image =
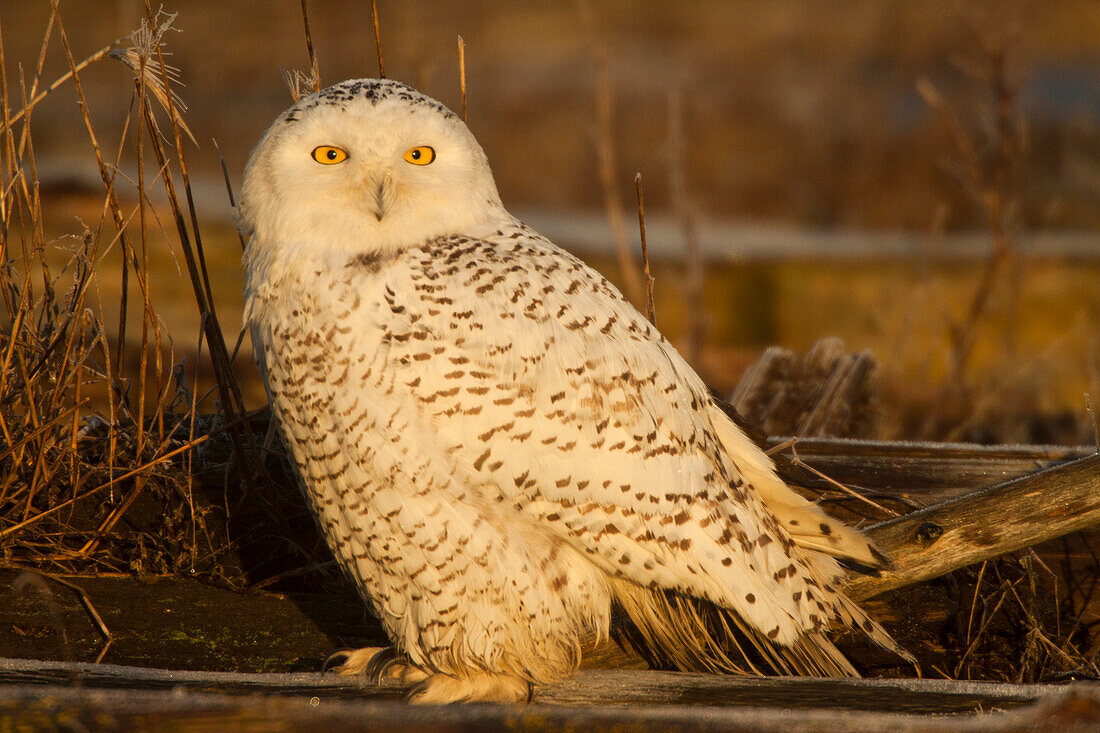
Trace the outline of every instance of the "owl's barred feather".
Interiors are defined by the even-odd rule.
[[[702,381],[656,329],[599,274],[510,216],[500,202],[485,156],[465,126],[438,103],[395,81],[355,80],[309,96],[282,115],[260,141],[248,164],[238,217],[247,242],[247,315],[272,408],[329,544],[379,618],[400,655],[426,678],[412,693],[414,702],[521,698],[527,684],[556,681],[577,670],[584,639],[607,637],[613,603],[624,609],[657,655],[683,669],[840,675],[856,672],[823,634],[834,625],[860,628],[878,643],[905,655],[841,590],[838,558],[875,568],[884,558],[868,541],[783,485],[767,456],[713,403]]]

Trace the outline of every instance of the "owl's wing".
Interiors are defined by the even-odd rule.
[[[385,297],[392,316],[409,329],[388,344],[390,361],[412,365],[406,383],[471,486],[482,486],[568,543],[613,577],[642,588],[672,590],[732,609],[769,640],[788,645],[836,620],[861,625],[866,617],[831,586],[839,571],[831,558],[800,550],[799,545],[877,565],[868,542],[789,490],[772,472],[770,462],[711,401],[704,384],[662,336],[595,271],[519,224],[482,239],[452,237],[426,246],[419,266],[392,276]],[[794,521],[790,531],[776,519],[784,510]]]

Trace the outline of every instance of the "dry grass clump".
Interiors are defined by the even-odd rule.
[[[931,673],[951,679],[992,680],[1020,683],[1046,683],[1082,679],[1100,679],[1100,671],[1090,635],[1090,624],[1081,622],[1082,612],[1093,599],[1097,577],[1096,568],[1073,567],[1051,568],[1033,551],[1025,551],[955,573],[944,583],[951,611],[945,620],[939,644],[943,646],[943,667],[936,667]],[[1080,538],[1070,537],[1063,542],[1080,542]],[[1068,581],[1072,588],[1059,587]]]
[[[248,440],[235,422],[242,414],[230,362],[213,307],[187,175],[184,140],[194,140],[183,118],[184,107],[175,90],[176,74],[164,61],[163,40],[174,16],[151,13],[130,39],[104,47],[79,63],[73,56],[66,29],[55,2],[34,73],[18,68],[18,89],[10,89],[8,61],[0,44],[0,99],[3,126],[0,140],[0,277],[4,310],[0,330],[0,545],[4,561],[49,569],[176,573],[209,567],[225,540],[207,536],[203,510],[195,509],[195,470],[200,446],[228,441],[238,454],[238,465],[251,465],[242,452]],[[88,155],[95,159],[104,189],[100,214],[78,234],[47,241],[42,193],[37,171],[32,123],[36,105],[61,90],[75,91],[84,120]],[[198,346],[209,354],[219,383],[218,402],[192,391],[196,369],[177,359],[171,335],[157,313],[149,263],[161,242],[175,238],[170,247],[185,259],[205,325]],[[130,112],[117,139],[95,128],[81,82],[82,70],[111,56],[122,61],[134,72]],[[41,74],[48,52],[64,52],[69,72],[44,89]],[[120,267],[120,290],[101,287],[100,272]],[[104,303],[117,302],[118,322],[105,322]],[[152,202],[167,200],[175,232],[163,228],[164,206]],[[124,171],[122,161],[136,150],[137,170]],[[174,177],[181,176],[187,208],[181,206]]]

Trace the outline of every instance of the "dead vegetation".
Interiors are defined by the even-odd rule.
[[[4,314],[0,379],[0,425],[5,441],[0,457],[0,541],[6,562],[63,572],[198,573],[238,582],[222,557],[233,550],[225,533],[234,500],[264,478],[254,426],[247,422],[232,362],[217,318],[187,171],[186,146],[192,139],[164,44],[174,16],[152,12],[130,39],[103,48],[81,63],[73,59],[66,28],[55,3],[34,75],[28,80],[20,67],[18,92],[3,85],[2,244]],[[84,224],[81,234],[47,242],[34,152],[33,113],[40,96],[42,62],[49,51],[64,53],[69,65],[68,81],[79,99],[90,156],[96,160],[104,188],[99,220]],[[131,112],[117,136],[96,129],[80,81],[86,64],[116,57],[134,72]],[[183,257],[204,326],[199,334],[173,334],[159,316],[149,263],[153,257]],[[201,369],[212,369],[218,389],[204,395],[194,391]],[[100,272],[119,267],[121,289],[100,288]],[[225,493],[220,500],[209,494],[213,474],[223,473]],[[178,354],[174,337],[195,340],[183,352],[200,357],[190,364]],[[119,162],[136,150],[137,173],[126,173]],[[102,313],[117,298],[118,320],[108,324]],[[0,46],[0,76],[9,79],[7,61]]]
[[[176,74],[167,62],[172,18],[147,7],[147,19],[133,37],[109,44],[81,61],[75,58],[56,1],[34,69],[10,68],[1,43],[0,270],[4,307],[0,328],[0,547],[3,564],[57,574],[177,575],[238,589],[338,588],[342,581],[298,493],[265,411],[249,414],[241,397],[237,345],[226,343],[217,311],[186,161],[194,143]],[[1097,588],[1099,568],[1093,536],[1073,535],[1049,545],[955,572],[941,580],[902,592],[935,620],[936,639],[898,638],[928,645],[929,676],[1035,682],[1097,676]],[[970,437],[980,430],[989,389],[966,373],[994,293],[1013,288],[1012,173],[1017,145],[1003,49],[983,47],[997,111],[996,136],[976,143],[963,122],[929,84],[921,91],[951,131],[964,185],[987,214],[992,241],[990,261],[967,310],[951,331],[950,372],[916,438]],[[848,355],[837,340],[826,340],[807,357],[771,350],[748,372],[732,401],[772,435],[882,438],[879,417],[889,406],[876,378],[879,366],[869,354]],[[36,103],[54,93],[75,93],[81,107],[88,154],[95,159],[103,187],[99,216],[61,240],[48,240],[32,131]],[[81,84],[82,70],[115,59],[133,72],[130,112],[120,130],[97,129]],[[178,333],[161,319],[150,261],[156,257],[183,260],[203,327],[199,333]],[[822,487],[822,499],[864,525],[921,507],[920,500],[896,491],[864,491]],[[672,172],[687,249],[692,353],[704,349],[703,269],[691,240],[693,222],[682,171]],[[639,305],[654,317],[648,256],[626,279]],[[300,93],[320,85],[320,74],[307,29],[311,72],[290,72]],[[40,78],[45,57],[59,52],[66,57],[69,72],[54,80]],[[610,135],[611,94],[604,81],[599,85],[600,139]],[[598,159],[605,192],[616,189],[611,144]],[[99,280],[108,267],[118,272],[122,290],[111,292]],[[608,198],[608,211],[623,222],[622,203]],[[672,101],[670,124],[679,125],[679,102]],[[620,261],[634,268],[634,255],[619,248]],[[882,610],[900,628],[904,612]],[[104,317],[116,300],[117,320]],[[636,185],[643,228],[640,174]],[[383,62],[375,13],[379,68]],[[465,104],[465,64],[460,63]]]

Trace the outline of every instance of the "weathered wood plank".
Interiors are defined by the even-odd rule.
[[[825,708],[859,711],[904,712],[923,714],[956,714],[997,707],[1004,709],[1020,706],[1061,690],[1063,686],[917,679],[831,679],[796,677],[758,677],[651,671],[586,670],[560,683],[537,687],[534,698],[536,702],[559,705],[617,704],[718,706],[739,705],[803,709]],[[401,687],[368,683],[364,677],[344,677],[331,673],[250,674],[157,669],[106,664],[72,663],[0,658],[0,683],[18,685],[46,685],[75,684],[86,689],[98,688],[143,690],[176,689],[227,694],[296,694],[363,699],[399,699]],[[1084,683],[1083,687],[1100,690],[1100,683]]]
[[[985,446],[976,444],[850,440],[846,439],[774,437],[766,440],[771,447],[789,444],[793,440],[798,457],[836,481],[882,492],[890,492],[930,501],[942,500],[974,488],[983,487],[1096,453],[1096,448],[1091,446]],[[807,486],[822,486],[820,480],[790,465],[790,450],[775,456],[788,479]]]
[[[1100,455],[1093,455],[977,491],[870,527],[867,532],[894,560],[896,567],[876,577],[862,576],[854,578],[848,586],[848,592],[857,601],[889,590],[931,579],[964,566],[1011,552],[1100,523]]]
[[[729,406],[747,421],[769,434],[791,432],[800,436],[820,436],[869,437],[875,434],[875,377],[878,367],[871,353],[848,354],[842,339],[827,337],[816,342],[805,355],[776,346],[769,347],[744,373],[728,400]]]
[[[1100,692],[1095,684],[1078,684],[1068,688],[927,680],[831,680],[778,678],[766,679],[651,672],[582,672],[564,684],[539,689],[531,705],[483,705],[411,707],[393,698],[394,693],[326,675],[238,675],[189,673],[89,665],[50,665],[35,670],[34,663],[0,659],[0,669],[11,682],[0,687],[0,729],[58,729],[207,731],[212,730],[271,731],[400,731],[635,730],[764,731],[785,732],[889,730],[899,733],[910,731],[1088,730],[1100,721]],[[43,676],[70,680],[76,674],[80,684],[42,683]],[[32,683],[14,681],[22,670],[35,679]]]

